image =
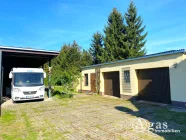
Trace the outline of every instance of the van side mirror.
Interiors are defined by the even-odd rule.
[[[46,73],[44,71],[44,78],[46,78]]]
[[[12,79],[12,70],[9,74],[9,79]]]

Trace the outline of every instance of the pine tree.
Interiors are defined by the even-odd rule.
[[[81,58],[81,66],[88,66],[92,64],[93,60],[92,61],[92,56],[88,51],[84,50],[83,50]]]
[[[114,8],[110,15],[109,15],[107,24],[109,25],[105,26],[104,32],[105,34],[104,43],[106,56],[106,60],[107,62],[111,61],[124,59],[128,57],[127,56],[125,48],[126,45],[125,40],[125,27],[123,21],[123,17],[121,13],[115,8]]]
[[[92,40],[91,46],[89,50],[89,51],[92,56],[93,60],[93,64],[97,64],[105,62],[104,56],[104,52],[102,51],[104,51],[103,46],[103,37],[99,32],[95,32],[97,33],[93,34],[92,38],[91,42]]]
[[[147,33],[142,34],[145,28],[145,26],[142,27],[142,24],[143,22],[140,15],[139,17],[137,14],[137,10],[135,4],[132,2],[131,2],[127,11],[127,13],[125,13],[126,27],[126,34],[127,46],[126,50],[128,54],[128,58],[143,56],[146,54],[146,51],[144,47],[146,42],[145,38],[147,35]]]

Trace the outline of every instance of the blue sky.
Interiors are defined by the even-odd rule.
[[[27,47],[50,50],[59,50],[64,43],[71,43],[74,39],[83,49],[88,49],[90,46],[92,34],[98,31],[102,32],[107,22],[107,18],[114,6],[123,14],[126,12],[130,0],[55,0],[0,0],[0,45],[22,47]],[[147,41],[146,45],[147,53],[152,53],[176,49],[186,48],[186,20],[185,16],[186,10],[186,4],[185,0],[133,0],[137,6],[138,14],[142,16],[144,24],[146,25],[146,31],[148,31]]]

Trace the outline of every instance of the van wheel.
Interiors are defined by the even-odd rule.
[[[15,104],[17,102],[13,100],[12,99],[12,103]]]

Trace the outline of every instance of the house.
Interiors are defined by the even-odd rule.
[[[183,49],[179,50],[175,50],[158,53],[148,55],[141,57],[122,60],[94,65],[83,67],[81,72],[82,76],[80,83],[77,90],[84,92],[96,92],[98,89],[101,95],[107,95],[114,96],[125,99],[129,100],[136,99],[142,100],[162,103],[185,107],[186,105],[186,50]]]

